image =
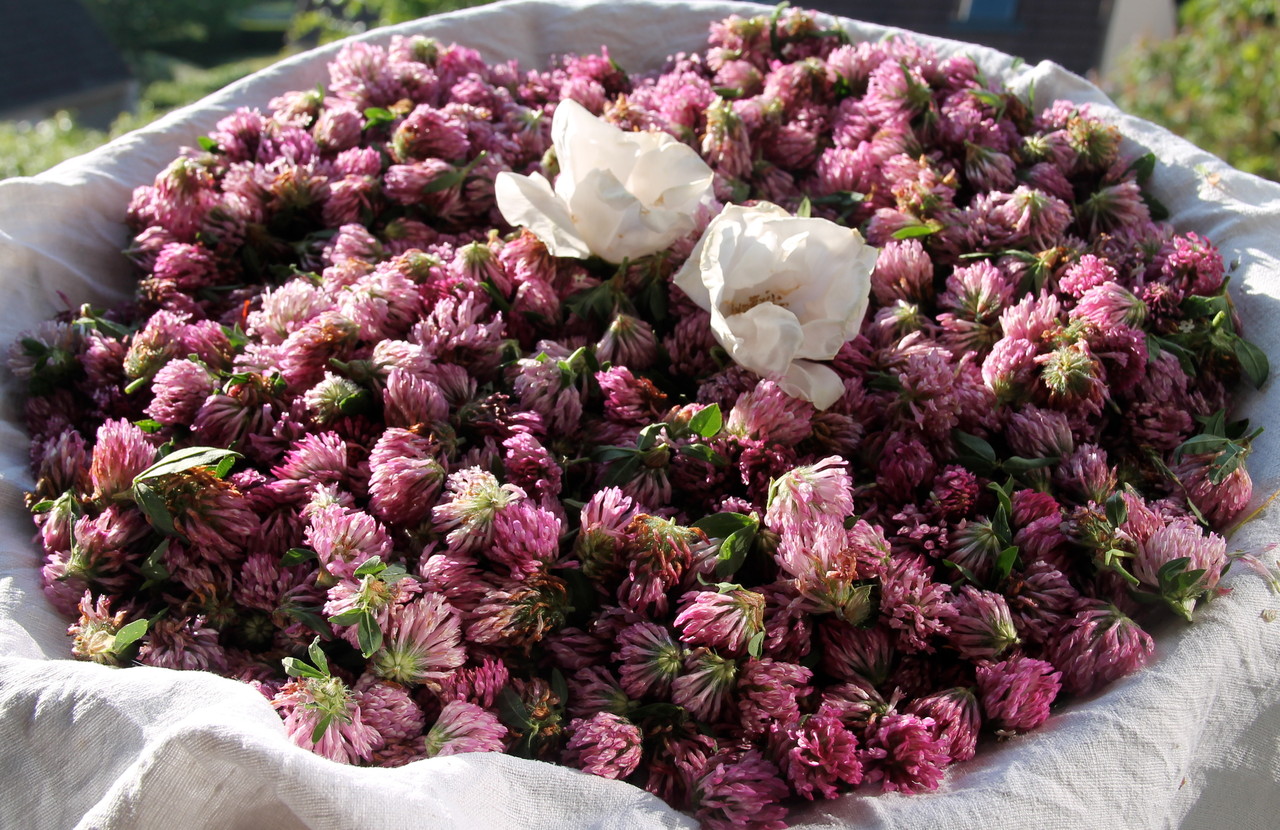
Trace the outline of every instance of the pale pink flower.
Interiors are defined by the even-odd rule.
[[[297,745],[340,763],[353,763],[358,760],[369,760],[374,749],[384,744],[383,738],[374,728],[364,723],[357,696],[340,678],[330,676],[322,678],[296,678],[285,684],[270,702],[284,718],[286,731]],[[312,737],[322,723],[327,724],[316,741]]]
[[[682,607],[672,624],[681,631],[681,641],[694,645],[720,649],[732,655],[743,655],[753,638],[764,633],[763,615],[765,602],[764,595],[738,587],[723,592],[711,591],[688,592],[681,599]]]
[[[457,613],[440,594],[424,593],[408,603],[391,605],[382,647],[371,658],[371,667],[378,677],[410,685],[425,683],[434,688],[466,661],[466,651],[461,640],[461,625]]]
[[[503,750],[507,731],[495,714],[474,704],[460,700],[451,700],[445,704],[437,719],[422,739],[425,757],[437,757],[474,752],[499,752]]]

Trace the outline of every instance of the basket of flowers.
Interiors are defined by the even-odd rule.
[[[1135,827],[1263,815],[1276,806],[1277,704],[1268,521],[1244,461],[1270,486],[1275,472],[1258,424],[1267,422],[1278,191],[1113,108],[1096,88],[1052,65],[1027,67],[992,51],[829,18],[783,5],[513,2],[375,32],[293,59],[47,176],[0,184],[7,286],[9,505],[0,629],[8,819],[83,826],[501,826],[1047,826],[1073,815]],[[1216,776],[1228,761],[1253,775]]]

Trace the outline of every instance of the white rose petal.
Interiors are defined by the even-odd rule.
[[[603,121],[572,100],[559,102],[552,122],[552,137],[560,169],[554,188],[538,173],[528,177],[504,171],[496,178],[495,191],[500,212],[511,225],[523,225],[543,241],[552,255],[579,258],[595,255],[614,263],[659,252],[696,229],[698,210],[713,203],[712,172],[695,151],[668,134],[657,132],[625,132]]]
[[[763,203],[750,207],[729,205],[713,220],[675,279],[676,284],[711,315],[711,327],[718,341],[738,364],[760,375],[775,378],[789,394],[808,399],[822,410],[832,405],[843,393],[843,384],[833,369],[811,361],[831,360],[858,332],[869,301],[870,277],[879,251],[867,245],[858,231],[821,219],[794,217],[775,204]]]
[[[495,178],[495,194],[505,219],[513,226],[524,226],[542,241],[553,256],[583,258],[590,256],[590,250],[574,229],[568,208],[557,196],[546,178],[539,173],[523,176],[504,171]]]

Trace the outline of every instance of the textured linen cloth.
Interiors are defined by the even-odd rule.
[[[421,761],[399,769],[364,769],[333,763],[294,746],[266,700],[247,686],[215,676],[142,667],[120,670],[70,661],[65,621],[48,606],[39,587],[40,558],[21,496],[31,485],[18,385],[5,375],[0,395],[0,827],[8,828],[222,828],[606,828],[694,827],[695,823],[639,789],[556,766],[498,755],[467,755]],[[913,796],[857,794],[795,810],[796,826],[894,828],[1274,828],[1280,825],[1280,621],[1267,623],[1261,613],[1280,604],[1251,574],[1232,573],[1233,595],[1203,608],[1194,627],[1171,622],[1156,630],[1157,653],[1151,665],[1099,695],[1062,707],[1035,733],[983,748],[976,760],[952,767],[938,792]],[[32,179],[0,182],[0,342],[5,344],[70,303],[112,304],[130,294],[132,276],[120,250],[128,242],[124,216],[130,194],[236,106],[265,107],[274,95],[323,83],[337,44],[290,59],[99,150]],[[1231,282],[1245,331],[1268,355],[1280,354],[1280,186],[1240,173],[1156,126],[1118,113],[1096,87],[1054,65],[1025,66],[989,49],[930,39],[943,54],[966,53],[1018,90],[1034,89],[1038,108],[1060,98],[1095,103],[1128,137],[1127,151],[1157,153],[1153,188],[1179,229],[1209,236],[1229,261],[1240,260]],[[535,2],[510,3],[431,18],[364,36],[383,44],[395,33],[421,33],[475,47],[490,61],[517,58],[524,69],[543,65],[550,55],[608,46],[613,57],[632,73],[658,68],[669,53],[703,47],[708,23],[734,12],[749,16],[769,9],[741,3]],[[1260,438],[1250,466],[1260,497],[1280,487],[1280,428]],[[1232,546],[1258,549],[1278,536],[1279,507],[1235,533]],[[1275,382],[1247,398],[1240,414],[1272,426],[1280,407]],[[845,20],[854,39],[879,39],[890,30]]]

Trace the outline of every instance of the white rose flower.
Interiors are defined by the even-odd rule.
[[[527,176],[502,171],[495,180],[497,206],[508,224],[526,227],[540,239],[554,256],[584,258],[593,254],[615,263],[656,253],[695,230],[698,208],[713,203],[712,171],[693,149],[663,132],[625,132],[605,122],[571,99],[559,102],[552,121],[552,138],[560,170],[553,190],[546,178],[537,173]]]
[[[729,205],[712,221],[686,263],[675,276],[675,283],[710,315],[714,336],[738,364],[760,375],[776,379],[789,394],[809,400],[822,410],[831,406],[844,392],[843,382],[832,368],[812,361],[832,360],[842,346],[857,334],[868,304],[870,277],[879,251],[867,245],[859,232],[823,219],[795,217],[777,205],[762,202],[752,207]]]

